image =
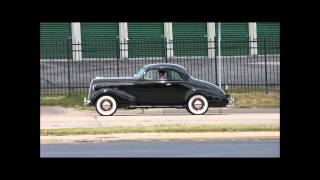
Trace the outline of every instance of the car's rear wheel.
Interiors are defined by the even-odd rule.
[[[115,99],[113,97],[109,96],[101,96],[96,102],[96,106],[95,104],[96,110],[100,115],[105,116],[110,116],[114,114],[116,112],[117,108],[117,103]]]
[[[204,96],[200,95],[195,95],[190,98],[189,99],[187,103],[187,111],[192,114],[197,115],[203,114],[207,112],[208,110],[208,102],[206,98]]]

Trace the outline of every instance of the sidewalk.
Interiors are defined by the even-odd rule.
[[[151,109],[133,109],[129,110],[123,109],[118,109],[116,113],[113,115],[133,115],[131,114],[140,115],[142,114],[147,115],[156,115],[177,114],[184,114],[189,115],[189,113],[185,110],[187,109],[165,108],[155,108]],[[226,107],[222,108],[209,108],[208,112],[205,114],[227,113],[280,113],[280,108],[235,108]],[[91,115],[95,116],[99,115],[95,112],[95,110],[92,111],[88,110],[78,110],[74,108],[66,108],[59,106],[41,106],[40,109],[40,113],[43,114],[63,114],[67,115],[70,113],[74,115],[75,112],[79,115]]]
[[[135,110],[120,110],[112,116],[99,116],[95,111],[81,110],[53,106],[51,107],[41,107],[40,120],[40,129],[65,128],[94,128],[101,127],[124,126],[141,126],[164,125],[173,125],[182,124],[194,125],[225,124],[243,124],[247,125],[268,124],[280,124],[280,116],[279,109],[241,109],[221,108],[221,112],[219,109],[211,109],[206,115],[190,115],[185,109],[148,109],[143,111],[139,109]]]

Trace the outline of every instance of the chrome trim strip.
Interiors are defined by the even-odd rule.
[[[228,98],[229,104],[233,104],[235,102],[234,97],[230,97]]]
[[[89,87],[88,95],[86,99],[89,100],[90,98],[91,93],[92,89],[91,90],[92,86],[93,81],[97,78],[95,78],[91,80]]]
[[[89,99],[88,101],[86,97],[84,99],[84,106],[90,104],[91,103]]]

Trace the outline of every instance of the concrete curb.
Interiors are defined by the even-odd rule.
[[[267,140],[280,139],[280,131],[263,131],[261,132],[211,132],[189,133],[122,133],[108,134],[86,135],[78,135],[56,136],[40,136],[40,140],[41,144],[54,143],[63,143],[86,142],[99,142],[120,141],[151,141],[156,140],[160,141],[177,140],[194,140],[198,141],[205,140],[249,140],[247,139],[254,140]]]

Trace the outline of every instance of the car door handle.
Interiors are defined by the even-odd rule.
[[[172,84],[170,83],[166,83],[166,86],[170,86]]]

